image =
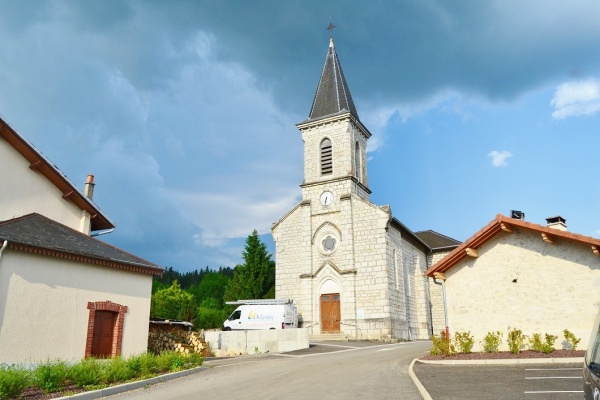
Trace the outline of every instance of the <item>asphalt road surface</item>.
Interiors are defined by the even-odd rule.
[[[583,399],[583,389],[582,366],[578,364],[536,364],[502,365],[435,365],[416,362],[414,366],[414,372],[425,387],[434,400],[466,400],[470,399],[485,400],[514,399],[537,400],[556,400]]]
[[[309,349],[284,354],[240,357],[206,362],[207,370],[182,378],[145,388],[108,397],[115,400],[132,399],[170,399],[175,400],[218,399],[222,398],[235,399],[342,399],[346,400],[385,399],[417,400],[421,397],[408,374],[408,368],[412,360],[425,354],[431,347],[430,342],[418,342],[387,344],[362,342],[314,342]]]

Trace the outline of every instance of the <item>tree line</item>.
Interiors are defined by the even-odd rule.
[[[166,269],[160,277],[155,277],[153,281],[150,317],[177,320],[191,321],[197,329],[219,328],[236,306],[226,305],[226,302],[244,299],[264,299],[275,298],[275,264],[265,245],[260,239],[255,229],[252,234],[247,237],[242,255],[244,262],[233,269],[228,267],[211,270],[207,267],[203,270],[181,273],[171,267]]]

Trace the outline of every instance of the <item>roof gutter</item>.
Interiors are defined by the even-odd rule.
[[[4,240],[4,242],[1,248],[0,249],[0,260],[2,255],[2,254],[5,249],[6,248],[8,244],[8,240]]]

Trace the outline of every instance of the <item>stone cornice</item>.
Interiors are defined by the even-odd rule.
[[[320,181],[306,182],[301,184],[300,187],[302,188],[315,187],[313,186],[323,185],[327,183],[346,181],[344,180],[350,180],[363,190],[369,194],[373,192],[366,186],[361,183],[357,178],[351,175],[341,177],[329,179],[324,181]]]
[[[360,131],[363,136],[367,139],[372,136],[369,130],[357,119],[349,112],[344,111],[339,113],[333,114],[329,116],[311,120],[306,120],[295,125],[300,131],[320,126],[337,122],[349,121],[356,125]]]

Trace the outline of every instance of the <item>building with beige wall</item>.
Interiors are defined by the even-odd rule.
[[[600,239],[571,233],[566,230],[566,221],[560,217],[549,218],[546,227],[516,218],[498,215],[490,223],[427,270],[426,275],[444,282],[446,292],[448,320],[451,334],[470,331],[475,338],[477,350],[484,336],[491,331],[504,331],[503,349],[507,350],[506,335],[509,327],[520,329],[526,335],[550,333],[559,337],[555,346],[561,349],[564,329],[571,331],[579,338],[583,338],[580,348],[585,345],[600,304],[598,297],[600,290]]]
[[[107,357],[118,355],[126,356],[146,352],[147,345],[152,276],[163,272],[160,267],[92,237],[91,233],[112,229],[114,225],[92,201],[94,184],[91,175],[82,193],[46,158],[0,118],[0,188],[0,317],[0,363],[18,363],[33,364],[52,359],[76,361],[88,356]]]
[[[301,185],[302,199],[294,208],[273,225],[272,232],[276,245],[276,297],[293,299],[297,307],[303,326],[309,328],[312,335],[332,335],[360,339],[428,339],[434,330],[432,310],[430,280],[423,275],[435,253],[455,248],[460,242],[431,231],[414,233],[394,217],[389,206],[380,206],[371,202],[367,170],[367,141],[372,135],[360,120],[331,38],[323,69],[308,119],[298,124],[304,144],[304,179]],[[444,243],[438,250],[430,244],[436,240]]]

